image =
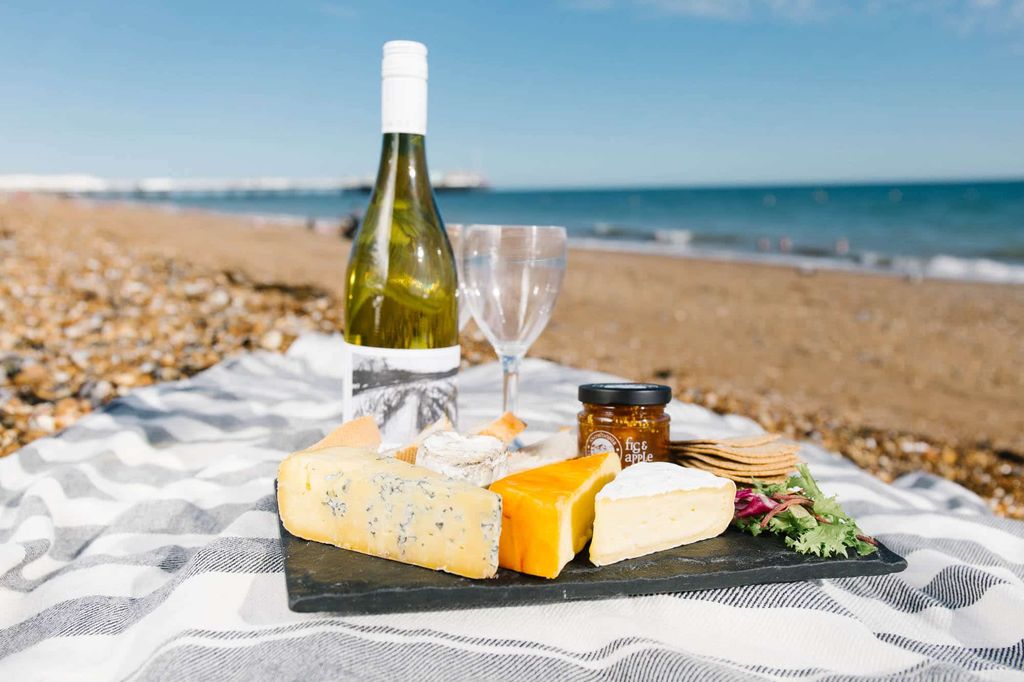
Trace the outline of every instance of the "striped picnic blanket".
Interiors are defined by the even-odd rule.
[[[825,488],[835,493],[864,528],[908,559],[909,569],[897,575],[724,589],[705,592],[549,605],[358,617],[295,613],[288,611],[273,491],[276,464],[286,453],[315,441],[340,420],[339,345],[334,338],[313,335],[301,338],[285,356],[259,352],[227,361],[187,381],[136,390],[55,437],[41,439],[0,461],[0,680],[145,679],[611,679],[852,678],[872,677],[1024,679],[1024,524],[994,517],[979,498],[957,485],[921,473],[886,485],[810,443],[801,452]],[[609,376],[529,359],[522,374],[522,415],[536,435],[574,421],[578,383],[607,380]],[[485,421],[499,412],[499,368],[491,364],[464,371],[459,382],[463,426]],[[672,404],[674,436],[752,434],[758,427],[746,418],[717,416],[697,406]]]

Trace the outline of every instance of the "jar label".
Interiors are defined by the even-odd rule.
[[[602,430],[595,430],[588,436],[585,446],[585,455],[591,455],[606,452],[615,452],[619,457],[624,467],[633,464],[643,462],[652,462],[656,460],[655,454],[652,450],[647,439],[637,439],[631,436],[627,437],[624,442],[612,433]]]
[[[626,438],[624,446],[624,452],[620,452],[620,457],[625,465],[633,464],[641,462],[650,462],[654,461],[654,453],[650,450],[648,441],[644,439],[636,439],[631,436]]]
[[[615,452],[621,459],[623,454],[622,445],[616,436],[606,431],[600,430],[593,430],[587,439],[585,449],[585,455],[591,455],[606,452]]]

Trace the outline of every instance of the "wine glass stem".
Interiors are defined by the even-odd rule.
[[[501,362],[504,380],[503,385],[503,411],[508,412],[517,413],[518,404],[519,367],[520,369],[521,356],[515,355],[501,355]]]

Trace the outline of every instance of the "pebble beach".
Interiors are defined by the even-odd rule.
[[[852,273],[802,273],[791,268],[576,251],[572,252],[565,287],[552,322],[530,355],[670,385],[679,399],[751,417],[771,431],[824,444],[886,481],[921,468],[962,484],[984,497],[996,514],[1024,519],[1024,320],[1024,286],[917,281]],[[232,355],[253,350],[282,353],[303,331],[341,331],[343,271],[348,245],[336,236],[217,214],[23,195],[0,196],[0,457],[63,428],[136,387],[188,377]],[[462,339],[465,364],[493,360],[489,346],[471,324]]]

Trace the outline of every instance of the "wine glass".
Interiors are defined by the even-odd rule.
[[[547,324],[559,292],[566,265],[566,230],[562,227],[544,226],[471,225],[464,228],[462,252],[464,279],[463,291],[474,319],[500,358],[504,377],[503,399],[504,411],[516,412],[517,407],[519,366],[523,357]]]
[[[456,293],[458,304],[458,328],[461,333],[471,317],[471,312],[467,303],[463,287],[464,276],[463,267],[464,226],[460,224],[446,224],[445,228],[452,248],[457,271],[458,289]]]

